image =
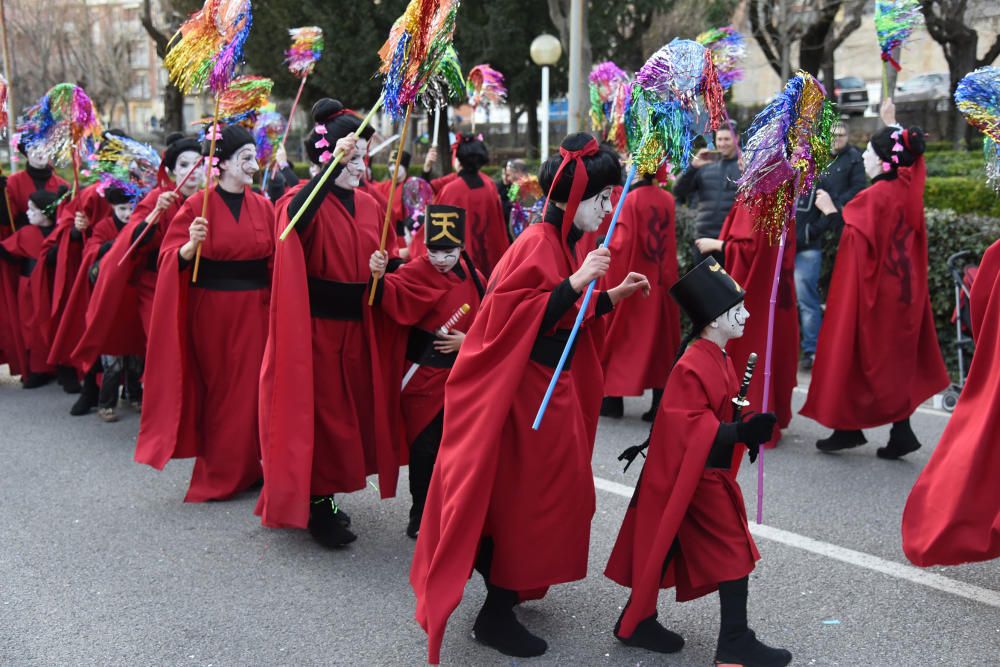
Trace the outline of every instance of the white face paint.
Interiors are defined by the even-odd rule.
[[[743,336],[746,323],[750,315],[742,301],[715,319],[709,326],[718,331],[727,340],[735,338],[739,338]]]
[[[598,229],[606,215],[612,212],[611,199],[612,187],[608,186],[596,195],[580,202],[573,221],[575,226],[585,232],[592,232]]]
[[[193,194],[203,185],[204,175],[204,170],[199,168],[197,172],[193,174],[188,178],[188,174],[195,168],[200,158],[200,154],[194,151],[185,151],[178,156],[173,172],[175,184],[180,183],[187,177],[187,180],[179,192],[187,197]]]
[[[35,169],[43,169],[47,167],[49,162],[47,158],[39,147],[31,147],[27,149],[27,157],[29,166]]]
[[[349,157],[345,156],[341,163],[344,167],[337,176],[334,181],[337,186],[346,189],[354,189],[358,187],[366,172],[366,166],[364,162],[364,157],[367,152],[367,140],[362,139],[358,139],[353,152]]]
[[[133,212],[135,207],[135,203],[129,202],[124,204],[117,204],[113,206],[114,213],[119,221],[127,223]]]
[[[27,211],[27,216],[29,224],[36,226],[50,226],[52,223],[42,210],[29,200]]]
[[[452,270],[459,260],[461,252],[461,248],[445,249],[428,249],[428,256],[431,264],[439,273],[446,273]]]
[[[243,188],[252,184],[255,174],[260,170],[256,157],[256,146],[252,144],[245,144],[234,155],[227,160],[220,162],[221,173],[220,182],[221,187],[228,192],[241,192]]]
[[[869,178],[874,178],[883,173],[883,163],[874,150],[870,142],[869,142],[863,154],[863,164],[865,171]]]
[[[398,168],[396,177],[397,183],[402,183],[406,179],[408,175],[408,171],[404,166],[400,165]]]

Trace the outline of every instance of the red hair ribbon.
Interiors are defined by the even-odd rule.
[[[564,242],[564,247],[574,220],[576,212],[589,182],[589,179],[582,157],[596,155],[599,150],[599,144],[595,138],[591,138],[583,148],[574,151],[561,146],[560,151],[562,161],[556,173],[546,199],[542,214],[543,220],[550,202],[552,192],[559,182],[565,168],[571,161],[576,163],[569,196],[564,213],[561,235]]]
[[[882,60],[889,63],[897,72],[901,70],[901,65],[894,59],[890,53],[883,52],[881,55]]]

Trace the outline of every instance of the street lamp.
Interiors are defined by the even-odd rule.
[[[549,67],[557,63],[562,55],[562,48],[559,40],[554,36],[547,34],[542,34],[534,39],[530,46],[530,56],[534,63],[542,68],[542,84],[541,103],[542,107],[540,157],[543,161],[548,157],[549,143],[549,118],[550,114],[549,91]]]

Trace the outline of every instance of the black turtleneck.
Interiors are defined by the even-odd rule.
[[[244,198],[244,189],[237,193],[232,193],[225,190],[220,186],[216,186],[216,191],[221,197],[237,223],[239,222],[240,215]]]
[[[36,191],[45,189],[45,187],[52,175],[53,171],[52,167],[48,166],[38,169],[28,165],[26,171],[32,179]]]
[[[339,165],[323,185],[323,190],[311,203],[309,208],[302,216],[296,224],[296,230],[302,233],[311,222],[323,200],[324,196],[332,195],[338,199],[352,217],[355,213],[354,189],[343,188],[335,184],[335,179],[343,167]],[[322,170],[295,194],[288,207],[288,213],[290,218],[294,217],[303,207],[310,194],[317,188],[322,177]]]
[[[580,297],[582,293],[575,290],[567,277],[551,292],[540,329],[543,334],[553,329]],[[561,235],[564,211],[553,204],[547,207],[544,222],[554,225]],[[595,316],[600,317],[611,311],[613,307],[610,297],[606,291],[600,291],[595,306]],[[583,235],[582,231],[573,224],[567,237],[567,244],[571,254],[575,252],[575,245]]]

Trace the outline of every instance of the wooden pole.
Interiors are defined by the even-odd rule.
[[[9,38],[7,29],[4,0],[0,0],[0,41],[2,41],[2,47],[4,62],[4,75],[8,82],[7,99],[8,114],[7,125],[10,170],[13,175],[15,171],[14,154],[16,147],[11,144],[15,128],[15,116],[14,112],[16,108],[13,97],[11,81],[11,62],[9,44]]]
[[[407,110],[401,132],[394,168],[391,175],[390,188],[388,194],[388,203],[381,236],[380,251],[384,251],[386,247],[388,232],[390,226],[392,211],[392,204],[397,183],[397,177],[404,145],[405,145],[409,122],[413,104],[409,104]],[[373,276],[368,305],[371,306],[374,304],[374,298],[378,281],[381,275],[377,274]]]
[[[207,214],[208,203],[210,191],[212,184],[212,170],[214,166],[215,151],[217,139],[220,132],[217,126],[217,122],[220,102],[220,97],[217,93],[215,100],[215,106],[212,121],[212,135],[209,154],[205,161],[206,163],[206,181],[204,190],[201,217],[205,218]],[[192,276],[192,284],[197,281],[198,274],[200,263],[202,244],[198,243],[196,250],[195,259]]]

